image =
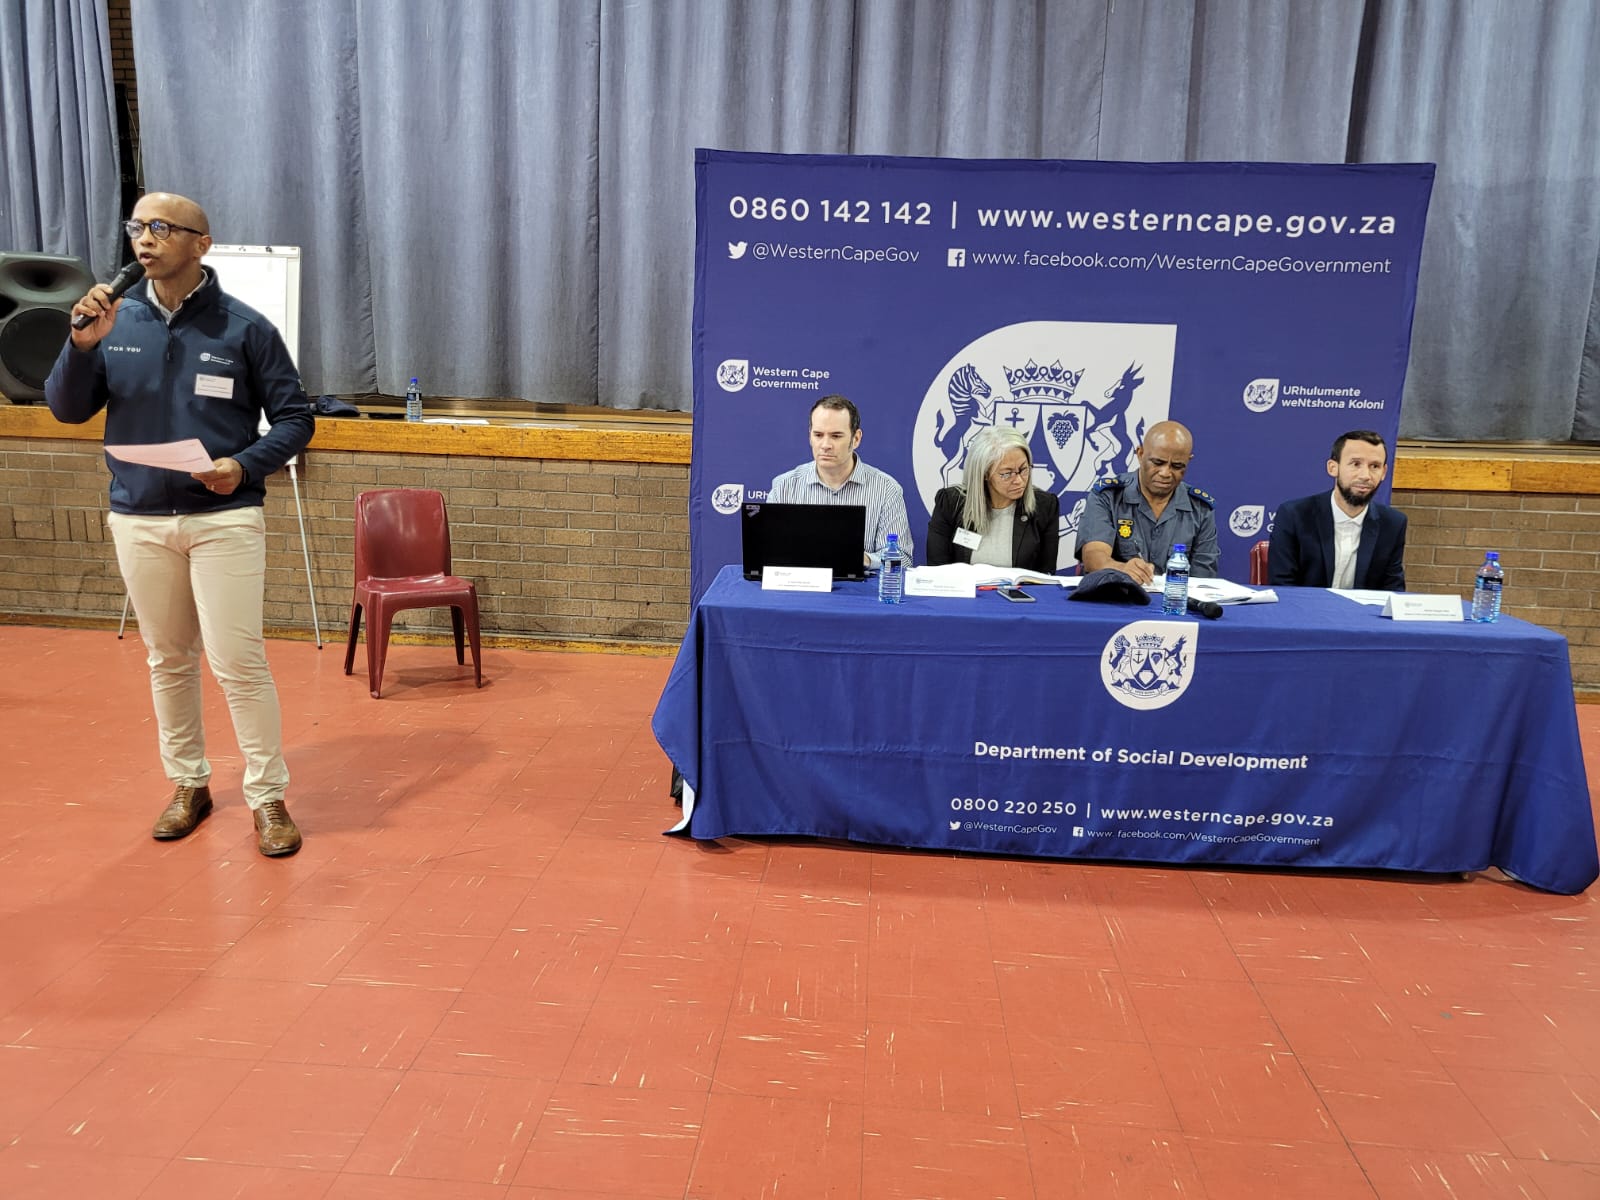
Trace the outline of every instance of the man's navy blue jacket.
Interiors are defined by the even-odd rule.
[[[181,305],[169,326],[149,297],[147,280],[126,294],[111,332],[88,352],[67,341],[46,383],[46,399],[53,414],[64,423],[81,424],[105,409],[107,445],[159,443],[198,438],[211,458],[232,457],[243,467],[243,481],[231,495],[216,495],[185,472],[132,464],[106,456],[111,473],[110,506],[114,512],[141,515],[194,514],[263,504],[266,478],[304,450],[314,431],[314,415],[293,362],[276,328],[259,313],[221,290],[214,272],[207,268],[204,284]],[[200,376],[209,376],[207,391],[232,391],[229,397],[199,394]],[[259,431],[263,412],[271,429]]]

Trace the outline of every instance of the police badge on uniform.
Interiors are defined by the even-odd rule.
[[[1133,524],[1131,519],[1120,519],[1117,528],[1118,536],[1122,538],[1131,538],[1133,531]]]

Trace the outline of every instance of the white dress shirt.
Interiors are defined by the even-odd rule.
[[[1362,527],[1367,511],[1365,506],[1353,517],[1346,514],[1338,502],[1337,489],[1330,493],[1330,504],[1332,508],[1335,556],[1332,577],[1332,587],[1340,589],[1353,589]]]

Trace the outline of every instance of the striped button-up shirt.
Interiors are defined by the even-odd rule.
[[[913,541],[901,486],[893,477],[868,465],[856,455],[851,475],[836,489],[828,487],[819,477],[815,463],[808,462],[778,476],[772,482],[768,498],[772,502],[863,506],[866,510],[865,549],[875,566],[889,533],[897,533],[899,545],[908,562],[912,561]]]

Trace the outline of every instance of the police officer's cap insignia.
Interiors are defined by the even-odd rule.
[[[1124,480],[1119,476],[1109,476],[1097,480],[1091,489],[1095,493],[1120,490],[1123,486]]]
[[[1128,538],[1132,536],[1133,528],[1132,521],[1125,519],[1120,521],[1117,528],[1118,536],[1122,538]]]
[[[1196,488],[1191,485],[1188,490],[1190,495],[1198,500],[1209,508],[1214,508],[1216,503],[1214,497],[1206,491]]]

